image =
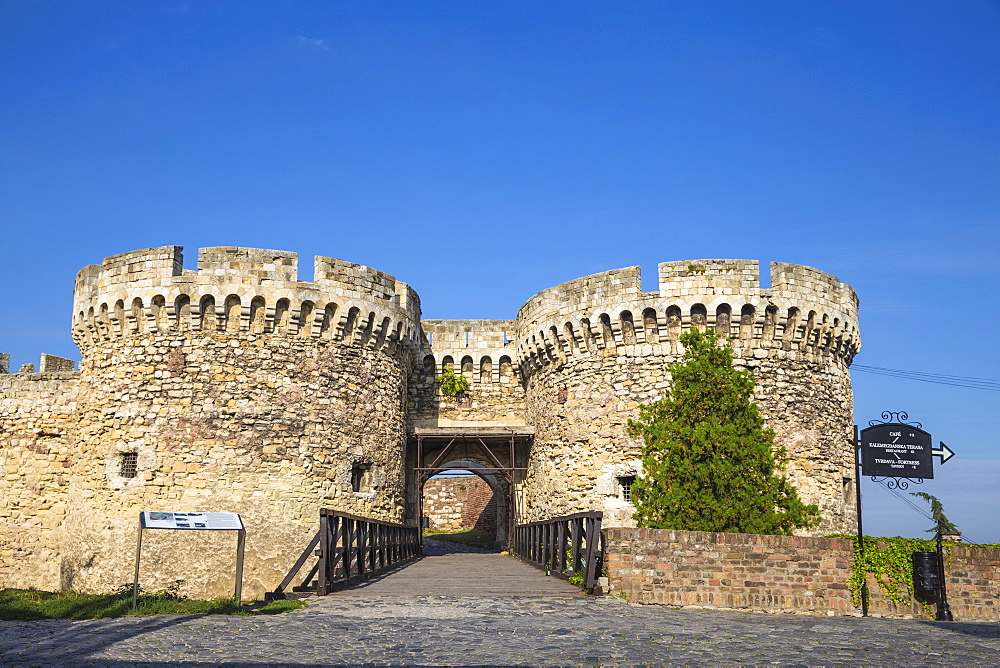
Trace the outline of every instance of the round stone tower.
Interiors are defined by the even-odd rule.
[[[82,353],[77,462],[73,463],[62,553],[62,585],[85,590],[106,590],[131,579],[132,546],[140,510],[240,512],[248,530],[245,595],[256,596],[276,584],[315,530],[319,508],[326,507],[391,521],[404,520],[405,391],[420,331],[420,301],[409,287],[383,272],[331,258],[316,257],[313,282],[298,282],[296,253],[242,248],[206,248],[199,251],[197,271],[183,269],[180,247],[170,246],[116,255],[80,271],[76,280],[73,333]],[[143,545],[143,583],[184,579],[200,593],[232,593],[233,548],[214,532],[156,532]]]
[[[670,381],[665,366],[681,358],[680,334],[688,328],[709,328],[731,339],[737,366],[753,371],[756,381],[755,398],[762,414],[791,459],[786,472],[806,503],[818,503],[823,523],[810,533],[819,535],[850,531],[855,525],[852,394],[848,367],[860,348],[857,321],[858,300],[853,289],[832,276],[808,267],[779,263],[771,264],[771,288],[760,287],[758,262],[742,260],[697,260],[659,264],[659,291],[642,293],[639,267],[626,268],[578,279],[538,293],[520,309],[516,323],[519,368],[526,395],[527,422],[536,429],[525,481],[523,510],[531,520],[589,509],[604,511],[607,526],[631,526],[630,483],[641,471],[640,444],[626,436],[627,421],[637,415],[639,405],[661,399]]]

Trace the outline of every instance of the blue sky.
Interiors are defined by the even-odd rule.
[[[45,352],[79,358],[69,335],[73,277],[78,269],[115,253],[163,245],[185,245],[190,268],[200,246],[250,246],[332,256],[382,269],[416,287],[427,318],[510,318],[533,293],[575,277],[640,264],[652,289],[658,261],[734,257],[817,266],[854,286],[860,296],[863,348],[858,365],[1000,379],[998,337],[990,316],[1000,288],[1000,4],[983,0],[856,2],[305,2],[70,2],[5,0],[0,9],[0,215],[6,252],[0,268],[0,351],[11,353],[15,368]],[[854,373],[856,416],[862,426],[885,410],[903,410],[959,454],[920,488],[940,497],[952,519],[974,540],[1000,542],[1000,393]],[[866,482],[865,519],[869,533],[921,535],[928,521]]]

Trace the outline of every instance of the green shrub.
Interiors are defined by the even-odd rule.
[[[456,397],[467,391],[470,387],[470,382],[464,375],[456,374],[451,368],[445,367],[442,372],[437,378],[438,383],[442,393],[447,396]]]

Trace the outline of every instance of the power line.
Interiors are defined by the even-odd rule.
[[[854,364],[851,368],[861,372],[898,378],[973,389],[981,389],[991,391],[1000,391],[1000,380],[987,378],[937,374]]]
[[[889,487],[884,480],[874,480],[888,492],[894,496],[913,510],[927,519],[933,521],[933,517],[925,510],[910,499],[903,495],[897,490]]]
[[[870,370],[876,370],[890,372],[897,372],[924,376],[943,379],[948,379],[964,381],[977,381],[1000,384],[1000,380],[991,379],[982,377],[972,377],[944,374],[937,374],[925,372],[909,371],[880,367],[860,365],[864,368]]]
[[[930,521],[935,521],[932,515],[927,512],[924,508],[916,504],[908,497],[903,495],[897,490],[889,487],[885,480],[873,480],[883,487],[887,491],[910,508]],[[972,544],[978,544],[968,539],[963,534],[960,541]]]

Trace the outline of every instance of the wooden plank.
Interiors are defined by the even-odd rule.
[[[439,556],[424,556],[401,568],[393,569],[382,575],[330,594],[339,597],[365,597],[381,595],[494,596],[499,597],[534,596],[579,597],[586,595],[581,589],[558,578],[546,577],[535,567],[510,556],[491,553],[458,553]]]
[[[585,587],[588,591],[593,589],[596,583],[597,574],[596,570],[598,558],[600,556],[601,526],[602,517],[597,517],[588,519],[587,534],[587,561],[585,579]]]
[[[331,550],[329,524],[334,518],[325,515],[321,509],[320,521],[319,538],[320,553],[318,574],[317,591],[317,595],[324,595],[329,591],[330,579],[332,575]]]
[[[581,518],[576,518],[571,520],[572,524],[572,568],[574,573],[579,572],[581,568],[581,548],[583,543],[584,523],[586,521]]]
[[[320,541],[320,531],[317,531],[305,549],[282,581],[274,591],[273,594],[279,594],[285,590],[293,580],[296,575],[315,550]],[[318,565],[313,568],[313,573],[317,569]]]

